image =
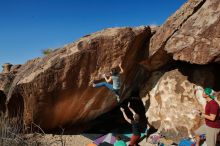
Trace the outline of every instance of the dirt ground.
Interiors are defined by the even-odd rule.
[[[84,136],[80,135],[56,135],[48,134],[44,135],[38,134],[29,134],[25,136],[26,142],[27,140],[29,144],[30,143],[41,146],[86,146],[94,141]],[[146,139],[144,139],[138,144],[141,146],[153,146],[153,145],[146,142]]]

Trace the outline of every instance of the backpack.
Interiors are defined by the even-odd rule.
[[[182,139],[178,145],[179,146],[195,146],[197,144],[189,139]]]
[[[153,133],[155,134],[151,134],[149,137],[150,142],[149,140],[149,142],[152,144],[158,144],[160,140],[161,136],[162,137],[160,134],[156,133]]]

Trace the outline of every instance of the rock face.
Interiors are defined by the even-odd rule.
[[[122,98],[124,98],[129,91],[136,86],[139,86],[140,83],[136,83],[144,72],[142,67],[137,64],[144,56],[145,51],[144,46],[151,36],[151,32],[150,27],[140,27],[136,28],[112,28],[101,31],[84,37],[74,43],[67,45],[63,48],[56,50],[45,57],[32,60],[23,65],[14,80],[7,99],[8,115],[13,116],[14,111],[22,111],[24,123],[27,125],[34,123],[45,129],[51,129],[65,125],[76,125],[91,120],[115,107],[116,105],[116,99],[113,93],[104,87],[98,89],[89,86],[89,82],[93,80],[100,80],[100,74],[109,72],[111,68],[116,66],[121,62],[125,72],[123,76]]]

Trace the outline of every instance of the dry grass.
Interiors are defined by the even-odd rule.
[[[31,124],[31,128],[24,128],[21,121],[17,120],[20,115],[14,118],[6,118],[4,114],[0,113],[0,146],[84,146],[92,142],[93,141],[81,135],[64,135],[64,131],[66,130],[60,127],[62,131],[59,135],[47,134],[43,131],[40,126],[34,123]],[[34,132],[31,130],[34,129]]]
[[[7,146],[16,146],[25,145],[29,145],[22,137],[20,133],[19,133],[22,129],[23,128],[19,121],[17,119],[19,118],[8,119],[10,118],[4,117],[6,116],[2,113],[0,113],[0,145]]]
[[[16,119],[20,119],[18,118],[14,118],[12,119],[5,117],[6,116],[2,113],[0,113],[0,145],[3,146],[48,146],[55,145],[64,146],[66,145],[64,140],[63,139],[63,135],[64,129],[60,137],[60,139],[53,142],[48,143],[46,142],[43,143],[34,138],[34,136],[30,137],[27,137],[28,134],[25,134],[21,132],[26,130],[22,129],[24,128],[20,121]],[[45,132],[37,125],[33,123],[34,126],[38,128],[41,133],[34,133],[33,135],[38,135],[44,136],[45,134]],[[33,133],[32,131],[31,133]]]

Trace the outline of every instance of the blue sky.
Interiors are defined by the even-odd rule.
[[[7,62],[14,64],[24,64],[27,60],[42,56],[41,50],[48,48],[56,48],[61,47],[76,40],[85,35],[110,27],[135,26],[157,24],[155,25],[160,25],[187,0],[1,0],[0,3],[0,65]]]

